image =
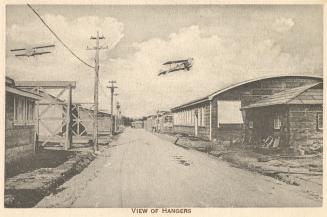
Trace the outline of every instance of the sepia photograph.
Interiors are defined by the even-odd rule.
[[[134,214],[158,212],[162,214],[191,213],[193,208],[258,208],[323,207],[323,96],[324,6],[317,4],[308,5],[190,4],[164,5],[152,4],[5,4],[5,31],[4,146],[4,205],[5,209],[20,208],[128,208]]]

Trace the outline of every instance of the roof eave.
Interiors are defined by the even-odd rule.
[[[205,99],[201,99],[201,100],[190,103],[184,104],[180,106],[172,108],[171,110],[172,112],[177,110],[189,107],[195,105],[209,101],[209,99],[207,98]]]
[[[18,95],[33,99],[38,100],[42,99],[41,98],[41,96],[33,93],[22,90],[17,88],[6,86],[6,89],[5,87],[6,92],[8,92]]]

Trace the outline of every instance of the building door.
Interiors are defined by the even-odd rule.
[[[195,132],[195,136],[198,136],[198,109],[195,109],[194,112],[194,122]]]

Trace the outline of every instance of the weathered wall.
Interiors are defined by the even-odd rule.
[[[6,164],[19,160],[19,159],[31,156],[34,152],[34,142],[35,126],[31,124],[27,125],[14,125],[14,111],[13,94],[6,93],[6,109],[5,114],[6,112],[5,129],[5,160]]]
[[[322,105],[290,105],[289,112],[289,117],[290,139],[290,146],[296,150],[300,149],[307,150],[314,146],[323,146],[323,130],[318,129],[317,122],[317,117],[318,113],[322,113],[323,109],[322,110]]]

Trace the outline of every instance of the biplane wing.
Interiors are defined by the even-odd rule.
[[[166,71],[160,71],[158,75],[158,76],[163,75],[164,75],[168,72]]]
[[[23,48],[21,49],[12,49],[9,51],[22,51],[27,49]]]
[[[54,45],[44,45],[46,46],[41,46],[33,47],[33,49],[45,48],[54,47],[56,46]]]
[[[174,68],[167,71],[170,73],[171,72],[183,70],[185,69],[181,68]]]
[[[163,63],[163,65],[167,65],[179,63],[186,62],[188,62],[188,59],[184,59],[186,60],[182,60],[170,61]]]
[[[15,54],[15,56],[29,56],[26,54]]]
[[[44,52],[36,52],[32,54],[32,56],[45,54],[50,53],[52,52],[46,51]]]
[[[46,52],[37,52],[29,54],[30,53],[20,54],[15,54],[15,56],[25,56],[29,57],[32,56],[41,55],[49,53],[52,53],[48,51],[44,51]]]

